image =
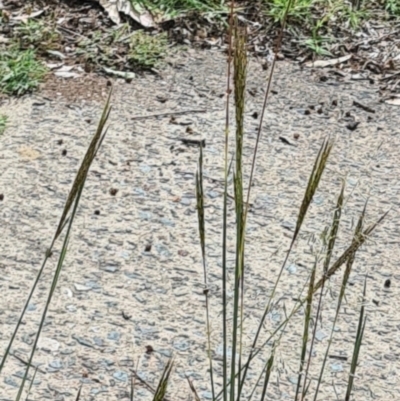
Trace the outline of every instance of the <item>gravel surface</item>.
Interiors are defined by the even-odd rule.
[[[189,390],[185,376],[191,377],[202,400],[211,398],[207,372],[203,275],[197,225],[194,175],[197,167],[198,147],[185,144],[180,139],[205,139],[205,193],[207,241],[214,363],[217,372],[216,383],[221,383],[220,295],[221,281],[221,233],[224,126],[225,58],[217,52],[187,52],[176,57],[175,66],[162,70],[162,77],[147,75],[128,83],[116,82],[108,134],[88,176],[63,271],[42,334],[34,362],[39,368],[32,390],[31,400],[74,400],[82,382],[82,400],[115,400],[127,398],[133,368],[154,388],[170,355],[175,357],[169,400],[187,399]],[[284,271],[273,312],[269,315],[266,330],[271,331],[284,317],[303,288],[319,245],[319,235],[329,222],[343,178],[346,182],[346,202],[336,257],[347,247],[365,200],[369,197],[367,219],[371,223],[392,206],[389,216],[357,256],[342,315],[338,323],[327,366],[321,400],[343,399],[356,329],[365,274],[368,273],[367,324],[355,386],[355,400],[395,400],[400,389],[398,371],[400,319],[398,309],[400,275],[396,267],[399,250],[399,161],[400,108],[379,103],[378,87],[368,82],[339,78],[320,79],[316,74],[287,63],[279,63],[265,120],[248,224],[245,344],[249,345],[290,241],[309,173],[323,139],[329,135],[337,141],[304,227],[303,233]],[[0,244],[0,318],[0,351],[5,349],[54,232],[70,187],[101,113],[102,103],[71,101],[61,96],[49,98],[39,94],[0,105],[0,114],[9,114],[9,125],[0,141],[1,180],[0,223],[3,232]],[[279,346],[269,395],[270,399],[291,399],[295,387],[303,318],[301,314],[292,320]],[[27,361],[59,252],[61,240],[40,282],[13,347],[13,354]],[[248,173],[264,91],[267,72],[253,59],[249,67],[245,149],[246,169]],[[331,328],[341,276],[335,274],[328,288],[311,371],[315,375]],[[0,380],[0,400],[13,400],[25,366],[12,355]],[[131,117],[173,111],[203,109],[207,112],[136,120]],[[267,349],[248,375],[253,382],[269,355]],[[234,231],[229,232],[229,265],[234,266]],[[136,395],[140,399],[151,399],[151,393],[138,384]],[[370,106],[375,114],[354,106],[353,101]],[[234,205],[229,203],[229,211],[233,225]]]

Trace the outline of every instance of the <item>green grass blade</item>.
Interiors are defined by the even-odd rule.
[[[204,205],[203,177],[203,153],[202,146],[200,146],[200,152],[199,157],[198,170],[196,174],[196,205],[198,216],[198,220],[199,232],[201,248],[203,264],[204,281],[206,284],[207,280],[205,261],[205,228]]]
[[[269,382],[270,377],[272,370],[274,359],[274,350],[273,350],[270,357],[267,362],[266,367],[265,377],[264,382],[263,389],[261,397],[261,401],[264,401]]]
[[[203,266],[204,280],[204,288],[203,292],[205,297],[206,307],[206,319],[207,341],[207,350],[209,362],[211,389],[212,387],[212,396],[215,397],[215,390],[211,346],[211,327],[210,322],[209,299],[209,291],[207,277],[207,269],[205,249],[205,219],[204,200],[203,177],[203,151],[202,146],[200,146],[199,167],[196,176],[196,194],[198,218],[200,242],[201,246]]]
[[[30,292],[23,308],[20,316],[19,316],[17,324],[14,330],[10,340],[4,353],[2,360],[0,364],[0,375],[7,359],[9,355],[17,333],[22,322],[25,314],[30,303],[32,297],[43,271],[48,259],[49,259],[52,245],[46,253],[45,258],[40,269],[36,278],[33,286]]]
[[[153,401],[163,401],[166,395],[168,384],[168,383],[173,366],[173,361],[170,359],[167,363],[164,369],[163,373],[156,390],[153,399]]]
[[[364,317],[365,313],[365,307],[364,303],[366,295],[367,276],[366,275],[364,282],[363,296],[362,305],[360,311],[359,319],[356,337],[354,347],[351,364],[349,377],[348,384],[345,397],[345,401],[350,401],[350,398],[354,382],[358,361],[360,351],[365,328],[366,324],[367,316]]]
[[[77,394],[77,396],[75,400],[75,401],[79,401],[80,399],[82,389],[82,385],[81,383],[79,390]]]
[[[89,169],[98,150],[99,146],[104,138],[104,128],[109,116],[111,109],[110,103],[112,91],[110,91],[107,101],[105,106],[96,132],[87,151],[80,168],[77,174],[71,190],[68,197],[57,229],[55,235],[55,240],[61,234],[63,226],[69,212],[78,192],[80,187],[86,178]]]
[[[29,389],[28,387],[27,395],[25,401],[28,401],[29,395],[31,391],[38,369],[38,367],[36,367],[32,378],[30,384]]]
[[[134,373],[131,378],[131,386],[130,397],[130,401],[133,401],[134,399],[135,388],[136,384],[137,374]],[[137,372],[139,364],[140,358],[139,358],[137,362],[136,368],[135,372]]]
[[[194,397],[195,401],[200,401],[200,398],[197,392],[195,387],[194,387],[193,383],[189,378],[187,375],[186,378],[188,382],[190,389]]]
[[[295,401],[297,401],[298,397],[300,393],[300,387],[302,382],[304,366],[306,362],[305,358],[306,356],[308,339],[309,335],[309,331],[311,319],[312,306],[314,291],[314,287],[316,274],[317,262],[316,258],[311,274],[309,282],[309,286],[306,301],[306,307],[303,333],[301,354],[300,357],[300,362],[298,378],[296,389],[295,397]]]
[[[81,186],[77,195],[73,210],[64,241],[61,251],[57,266],[52,282],[51,286],[42,316],[39,325],[32,348],[30,356],[25,372],[24,376],[17,395],[16,401],[20,401],[27,378],[29,373],[29,369],[32,364],[33,358],[36,351],[37,346],[41,332],[43,328],[45,320],[51,301],[53,295],[60,275],[65,258],[67,252],[70,234],[77,208],[83,188],[83,186]]]

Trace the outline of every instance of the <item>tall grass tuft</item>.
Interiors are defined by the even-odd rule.
[[[214,375],[211,358],[210,315],[207,299],[208,294],[206,272],[205,235],[205,213],[203,199],[203,157],[204,149],[200,149],[199,165],[196,177],[197,205],[201,250],[203,261],[206,290],[206,312],[208,355],[210,359],[210,381],[214,401],[222,400],[237,401],[244,399],[252,400],[257,393],[257,388],[262,384],[259,399],[264,401],[274,368],[275,354],[289,322],[296,313],[304,309],[304,321],[303,334],[292,358],[300,357],[297,383],[293,397],[294,401],[305,400],[308,392],[313,388],[315,401],[320,392],[326,360],[333,337],[335,325],[340,313],[346,287],[352,268],[356,253],[386,216],[386,213],[375,223],[363,230],[366,206],[362,212],[353,239],[347,249],[332,263],[345,197],[345,187],[343,182],[336,204],[330,229],[325,231],[325,241],[320,250],[316,253],[314,262],[310,269],[310,275],[303,287],[308,289],[305,296],[301,296],[286,317],[261,344],[259,340],[266,329],[268,315],[272,309],[285,266],[299,238],[314,197],[319,186],[333,148],[334,142],[328,138],[323,141],[311,170],[303,198],[300,204],[295,228],[287,251],[276,278],[269,298],[266,303],[251,345],[248,349],[243,346],[243,318],[246,308],[244,294],[246,282],[246,273],[244,269],[247,219],[253,180],[255,175],[257,154],[261,135],[261,128],[274,73],[276,58],[282,44],[286,19],[293,1],[288,1],[282,24],[282,28],[275,47],[275,57],[272,64],[261,115],[261,119],[253,154],[246,195],[244,190],[246,177],[243,171],[243,153],[245,94],[247,65],[246,42],[246,29],[237,22],[232,5],[229,21],[228,40],[227,102],[226,109],[224,179],[222,258],[222,319],[223,359],[222,370],[223,384],[216,394]],[[325,283],[345,265],[332,331],[320,367],[320,373],[317,379],[310,378],[312,355],[318,321],[324,301],[323,292]],[[232,174],[234,188],[236,245],[235,246],[235,266],[233,274],[228,272],[226,259],[228,226],[227,194],[230,174]],[[350,396],[365,326],[365,311],[363,305],[360,314],[359,326],[355,341],[353,356],[347,391]],[[233,149],[229,149],[229,96],[231,92],[231,75],[233,79],[236,132]],[[255,384],[248,377],[248,373],[260,351],[267,351],[268,346],[269,356]],[[233,299],[229,302],[226,295],[228,283],[232,283],[233,291]],[[233,152],[233,167],[231,172],[229,156]],[[198,396],[191,381],[190,386],[197,401]],[[227,348],[231,348],[231,354],[228,359]],[[244,393],[245,387],[249,392],[249,396]],[[320,266],[323,274],[319,274]],[[229,340],[228,333],[232,334]]]

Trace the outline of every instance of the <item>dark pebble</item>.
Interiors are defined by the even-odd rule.
[[[352,131],[353,131],[358,127],[359,123],[360,122],[354,121],[356,122],[351,122],[346,125],[346,128]]]

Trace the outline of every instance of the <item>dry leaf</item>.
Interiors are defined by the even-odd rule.
[[[154,20],[151,14],[146,10],[142,7],[136,4],[134,9],[130,0],[98,0],[100,4],[106,11],[113,22],[118,25],[121,23],[120,12],[130,17],[144,27],[148,28],[155,26]]]
[[[56,71],[54,73],[56,76],[64,78],[76,78],[80,76],[80,74],[71,71],[74,69],[74,66],[68,66],[64,65]]]
[[[48,8],[49,7],[46,7],[43,9],[30,14],[25,14],[17,16],[10,18],[14,21],[20,21],[24,23],[27,23],[29,19],[32,19],[37,17],[43,14]]]
[[[108,74],[113,75],[126,79],[134,79],[136,75],[132,72],[127,72],[115,70],[105,67],[103,67],[103,70]]]
[[[7,43],[9,43],[9,39],[5,37],[2,35],[0,35],[0,44]]]
[[[348,55],[334,59],[324,60],[319,60],[311,62],[307,62],[305,65],[310,68],[314,67],[315,68],[322,68],[334,66],[345,62],[351,59],[353,55]]]
[[[400,96],[395,96],[397,97],[393,97],[389,99],[385,100],[385,103],[391,105],[400,106]]]
[[[51,70],[58,69],[63,66],[61,65],[63,64],[57,63],[59,64],[53,63],[45,63],[46,67],[50,69]]]
[[[52,50],[47,50],[47,54],[48,53],[52,55],[61,59],[65,59],[67,57],[64,54],[58,51]]]

